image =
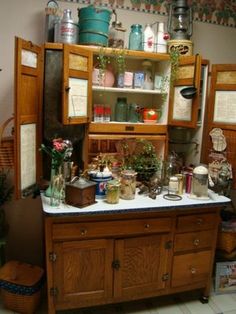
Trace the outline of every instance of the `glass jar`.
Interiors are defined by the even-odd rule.
[[[140,122],[141,118],[141,109],[139,105],[135,103],[131,103],[130,105],[129,103],[128,110],[128,122],[133,122],[135,123]]]
[[[133,170],[125,170],[121,172],[121,180],[120,197],[123,199],[127,200],[131,200],[135,198],[136,186],[136,177],[137,173]]]
[[[131,26],[131,30],[129,36],[129,49],[132,50],[143,50],[143,43],[142,45],[143,40],[143,36],[142,25],[138,24],[134,24],[132,25]]]
[[[169,184],[168,189],[169,194],[178,194],[179,186],[178,182],[178,178],[175,176],[171,176],[169,180]]]
[[[126,122],[127,120],[127,107],[128,107],[127,103],[127,99],[124,97],[118,97],[117,100],[115,107],[115,121],[122,122]]]
[[[178,172],[178,167],[176,159],[176,156],[171,154],[172,155],[169,155],[167,160],[165,164],[165,170],[164,185],[168,186],[169,184],[170,177],[171,177],[177,174]]]
[[[117,204],[119,202],[120,192],[120,182],[117,180],[111,180],[107,182],[106,188],[107,190],[106,195],[106,199],[107,203],[112,204]]]

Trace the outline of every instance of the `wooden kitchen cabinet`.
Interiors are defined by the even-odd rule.
[[[206,302],[209,295],[211,283],[212,270],[219,218],[220,206],[211,207],[199,206],[194,209],[176,209],[160,211],[158,207],[152,212],[139,211],[115,214],[94,215],[50,216],[45,216],[47,277],[48,289],[48,299],[49,313],[51,314],[58,310],[86,307],[97,305],[115,303],[198,289],[202,289],[202,297]]]
[[[16,123],[15,127],[16,157],[16,189],[18,198],[29,194],[41,179],[49,179],[47,176],[50,166],[44,155],[43,162],[39,150],[41,141],[48,145],[56,135],[65,138],[69,139],[79,147],[76,159],[80,168],[85,169],[94,154],[90,149],[95,146],[101,146],[101,137],[105,136],[107,140],[113,143],[121,138],[136,137],[146,138],[152,136],[158,146],[157,153],[162,160],[168,154],[168,124],[193,128],[196,124],[197,108],[195,99],[192,108],[190,121],[184,117],[176,120],[169,117],[173,112],[172,108],[174,104],[173,96],[169,105],[170,85],[169,81],[170,75],[170,56],[166,54],[157,54],[140,51],[125,51],[125,57],[127,62],[126,71],[143,71],[142,62],[147,59],[152,65],[152,74],[159,73],[165,77],[167,83],[165,90],[141,90],[130,88],[92,86],[92,70],[97,60],[101,48],[85,46],[51,43],[46,43],[41,46],[35,46],[30,42],[17,38],[15,51],[16,57],[16,96],[15,111]],[[160,109],[162,113],[157,123],[150,123],[116,122],[116,121],[97,123],[93,121],[93,105],[102,101],[112,107],[112,121],[114,117],[114,106],[118,97],[126,97],[128,103],[136,103],[143,107]],[[192,85],[195,57],[181,57],[180,61],[182,77],[176,84],[181,87]],[[29,147],[24,148],[31,153],[33,169],[30,177],[24,167],[27,163],[24,156],[21,143],[24,135],[29,128],[28,134],[34,134],[34,138],[25,139],[24,143],[29,143]],[[22,58],[26,50],[29,55],[37,55],[36,71],[34,63],[22,65]],[[32,95],[33,91],[32,104],[27,101],[27,111],[23,120],[22,112],[24,95]],[[112,65],[117,52],[110,48],[104,48],[106,54],[110,56]],[[196,84],[198,84],[200,72],[199,65],[197,61]],[[115,145],[108,145],[106,150],[103,144],[103,153],[111,153],[110,148]],[[33,79],[28,79],[34,71],[37,76]]]

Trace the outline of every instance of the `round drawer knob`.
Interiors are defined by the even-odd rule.
[[[190,270],[192,274],[196,274],[196,268],[192,267],[191,268]]]
[[[87,234],[87,229],[83,228],[81,229],[80,230],[80,234],[83,236]]]
[[[200,225],[203,223],[203,219],[202,218],[198,218],[197,220],[197,224]]]
[[[145,224],[144,228],[145,226],[145,229],[149,229],[150,228],[150,224]]]
[[[198,246],[200,242],[200,240],[199,239],[195,239],[193,243],[194,243],[195,246]]]

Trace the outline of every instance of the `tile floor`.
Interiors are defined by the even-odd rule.
[[[236,314],[236,293],[222,294],[216,295],[213,291],[208,304],[203,304],[191,293],[175,296],[165,296],[144,300],[146,301],[138,301],[125,303],[114,305],[110,305],[90,308],[77,310],[63,311],[58,312],[58,314]],[[41,303],[41,305],[35,314],[47,314],[47,310],[46,301]],[[15,314],[17,313],[3,308],[0,300],[0,314]]]

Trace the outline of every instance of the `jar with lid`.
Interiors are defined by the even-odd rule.
[[[143,36],[142,25],[138,24],[135,24],[131,25],[131,30],[129,36],[129,49],[132,50],[143,50]]]
[[[169,178],[169,182],[168,189],[169,194],[178,194],[179,188],[178,177],[176,176],[172,176]]]
[[[127,200],[131,200],[135,198],[136,188],[136,179],[137,173],[133,170],[125,170],[121,172],[121,176],[120,183],[121,181],[120,193],[120,197],[123,199]]]
[[[125,33],[126,29],[122,27],[122,23],[118,21],[113,21],[111,27],[109,31],[108,44],[109,47],[118,48],[124,48],[124,41]]]
[[[117,204],[119,202],[120,192],[120,182],[117,180],[111,180],[107,182],[106,189],[107,190],[106,195],[106,199],[107,203],[112,204]]]
[[[126,122],[127,120],[127,110],[128,106],[127,103],[127,99],[124,97],[118,97],[117,100],[115,107],[115,121],[122,122]]]

